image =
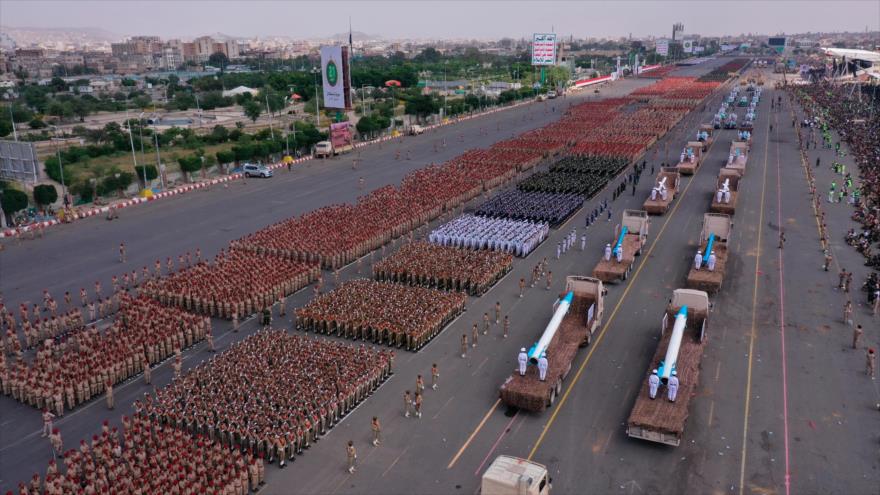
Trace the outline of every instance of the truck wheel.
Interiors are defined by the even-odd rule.
[[[588,332],[585,342],[585,345],[588,346],[591,344],[592,340],[592,333],[590,332]]]
[[[557,381],[555,389],[557,395],[561,395],[562,391],[562,381],[561,379]]]
[[[556,397],[556,391],[555,386],[552,390],[551,388],[550,397],[548,403],[548,407],[552,407],[554,405]]]

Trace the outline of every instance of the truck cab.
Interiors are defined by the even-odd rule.
[[[480,495],[549,495],[552,481],[545,466],[531,461],[511,456],[501,455],[495,459],[483,475],[480,490]]]
[[[330,141],[320,141],[315,144],[314,153],[315,158],[324,158],[331,157],[335,155],[334,147]]]

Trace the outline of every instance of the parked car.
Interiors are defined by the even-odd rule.
[[[556,91],[548,91],[547,96],[550,99],[554,99],[558,96],[557,95]]]
[[[272,171],[266,166],[262,164],[253,164],[247,163],[242,166],[242,170],[245,177],[255,177],[268,178],[273,176]]]

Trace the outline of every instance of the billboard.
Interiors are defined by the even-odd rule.
[[[16,141],[0,140],[0,179],[32,184],[37,182],[40,176],[35,144],[32,142],[22,142]]]
[[[784,51],[786,44],[786,37],[769,37],[768,40],[768,45],[772,48],[778,53],[782,53]]]
[[[532,49],[532,65],[540,66],[553,65],[556,63],[556,42],[557,38],[555,33],[535,33],[533,38]]]
[[[685,53],[693,53],[694,49],[693,40],[683,40],[682,43],[682,51]]]
[[[694,53],[702,53],[705,51],[705,47],[703,46],[695,46],[693,49]]]
[[[663,56],[668,56],[669,50],[669,39],[661,39],[656,41],[656,54]]]
[[[736,50],[738,47],[738,45],[732,44],[723,44],[721,45],[720,46],[720,50],[723,52],[728,52]]]
[[[352,137],[350,123],[348,122],[340,122],[330,124],[330,140],[335,150],[340,150],[352,145]]]
[[[329,108],[342,109],[346,108],[345,87],[345,81],[346,73],[342,57],[342,47],[338,46],[325,46],[320,48],[323,85],[324,108]]]

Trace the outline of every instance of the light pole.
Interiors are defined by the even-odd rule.
[[[199,126],[201,127],[203,124],[202,114],[197,93],[193,91],[197,107],[198,114],[199,118]]]
[[[60,175],[62,188],[63,203],[66,207],[67,203],[67,194],[66,187],[64,179],[64,173],[61,159],[60,150],[60,144],[56,143],[56,153]],[[53,126],[57,134],[59,130],[57,126]]]
[[[133,133],[131,127],[131,122],[129,117],[128,108],[128,97],[126,97],[126,121],[128,128],[129,135],[135,173],[137,172],[137,163],[135,149],[133,143]],[[146,171],[144,167],[143,175],[144,183],[144,187],[146,188],[147,181],[146,180]]]
[[[271,110],[269,105],[268,94],[268,87],[267,85],[265,92],[265,97],[267,109],[267,113],[269,117],[269,122],[270,132],[273,141],[275,140],[273,127],[272,124],[272,115]]]
[[[315,66],[311,71],[314,77],[315,95],[315,104],[316,110],[315,108],[316,115],[315,113],[316,123],[316,128],[320,127],[319,110],[318,94],[317,75],[321,70]]]
[[[156,147],[157,169],[161,179],[162,183],[162,189],[164,190],[166,189],[165,178],[165,174],[163,173],[161,161],[160,156],[159,146],[158,133],[154,132],[155,141]]]
[[[145,161],[145,155],[143,139],[142,130],[143,117],[145,113],[145,112],[142,111],[139,115],[138,119],[139,123],[139,136],[142,156],[142,160]]]

